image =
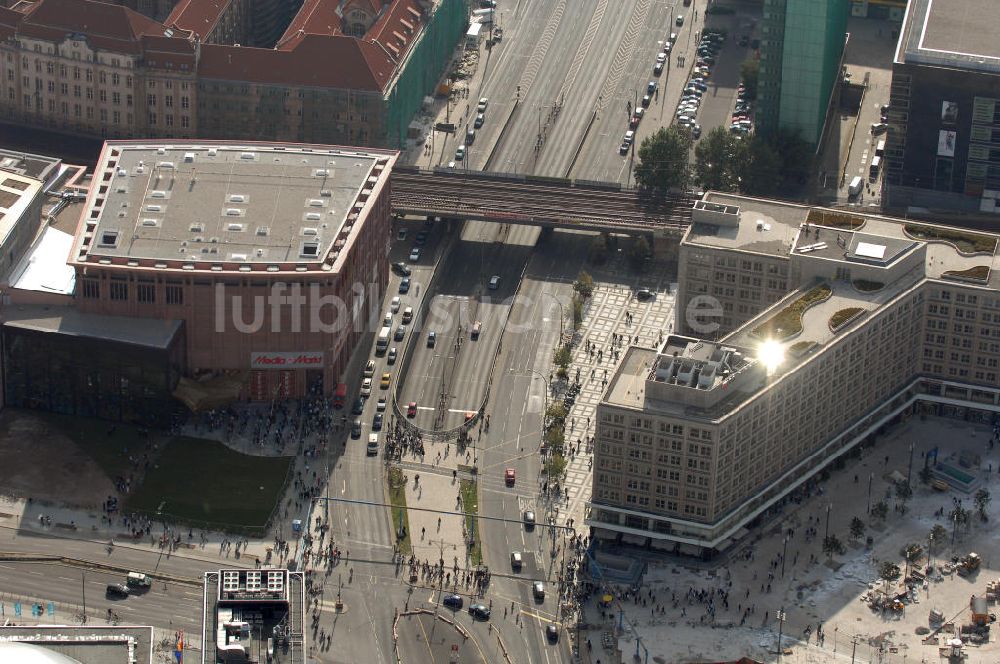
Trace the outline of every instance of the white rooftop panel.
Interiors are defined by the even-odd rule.
[[[859,256],[876,259],[883,259],[886,251],[886,246],[882,245],[863,242],[859,242],[855,253]]]

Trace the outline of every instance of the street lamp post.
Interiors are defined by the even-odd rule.
[[[869,475],[867,499],[867,513],[871,514],[870,513],[871,507],[871,493],[873,477],[873,473],[870,473]]]
[[[778,661],[781,662],[782,652],[782,647],[781,645],[783,629],[783,623],[786,619],[786,615],[783,607],[776,613],[776,617],[779,623],[779,631],[777,648],[778,652]]]
[[[828,503],[826,511],[826,518],[825,531],[824,542],[829,536],[829,526],[830,514],[832,507],[832,503]]]
[[[781,578],[785,577],[784,576],[785,570],[785,563],[787,552],[787,545],[790,538],[786,535],[784,539],[782,559]]]
[[[563,335],[564,325],[564,310],[562,302],[553,294],[543,290],[543,295],[546,295],[552,298],[553,301],[559,306],[560,314],[560,336],[559,334],[560,344],[561,344]]]

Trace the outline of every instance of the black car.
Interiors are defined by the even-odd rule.
[[[354,402],[351,413],[354,415],[361,415],[363,412],[365,403],[365,399],[359,396]]]
[[[642,301],[651,299],[653,295],[651,291],[647,288],[642,288],[637,290],[635,296],[638,300]]]
[[[384,418],[383,413],[375,413],[372,424],[372,431],[378,431],[382,430]]]
[[[457,610],[462,608],[464,603],[462,596],[455,594],[447,594],[442,600],[442,604],[447,607]]]
[[[558,628],[553,624],[548,624],[545,629],[546,635],[548,639],[551,643],[556,643],[559,637]]]
[[[355,419],[352,424],[351,433],[351,437],[354,439],[358,439],[361,437],[362,427],[361,420]]]
[[[410,281],[409,277],[404,277],[401,281],[399,285],[399,289],[398,290],[400,294],[404,294],[408,293],[410,286]]]
[[[397,350],[395,347],[391,347],[387,355],[387,365],[394,365],[396,361],[397,357]]]
[[[426,241],[428,237],[428,232],[425,230],[420,230],[415,237],[415,242],[419,245],[423,245]]]
[[[469,612],[474,619],[485,621],[489,620],[491,613],[490,609],[486,606],[481,604],[474,604],[469,607]]]
[[[397,262],[392,264],[392,268],[393,272],[402,276],[411,276],[411,271],[405,263],[401,262]]]
[[[124,599],[130,595],[130,591],[127,585],[123,584],[108,584],[106,590],[106,596],[113,599],[118,598]]]

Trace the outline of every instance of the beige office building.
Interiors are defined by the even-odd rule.
[[[996,236],[755,199],[709,194],[696,206],[693,224],[682,240],[676,329],[701,328],[700,335],[672,334],[658,349],[630,348],[599,405],[591,511],[588,521],[596,536],[705,556],[723,549],[745,533],[744,529],[838,457],[884,425],[917,410],[941,410],[975,419],[991,419],[1000,408],[997,379],[1000,356],[1000,281]],[[710,296],[723,288],[717,303],[703,298],[698,316],[684,310],[697,296]],[[776,297],[781,282],[793,291]]]

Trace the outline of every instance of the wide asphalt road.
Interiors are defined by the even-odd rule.
[[[487,121],[470,153],[472,168],[484,169],[489,149],[518,98],[521,102],[487,170],[624,182],[627,173],[617,149],[627,125],[625,102],[641,98],[652,75],[656,55],[670,30],[673,0],[508,0],[497,8],[504,39],[484,56],[481,66],[486,66],[481,89],[474,95],[490,98]],[[574,155],[586,135],[586,142],[579,160]],[[655,102],[648,112],[657,111]]]
[[[472,221],[464,225],[461,236],[437,271],[431,303],[423,317],[418,316],[409,332],[406,352],[411,354],[397,397],[400,409],[405,411],[410,402],[417,403],[417,416],[410,421],[425,430],[448,430],[456,428],[464,421],[466,413],[478,411],[486,394],[489,371],[513,295],[539,230],[535,227],[498,225]],[[498,289],[491,290],[487,284],[494,275],[500,277]],[[480,323],[480,337],[474,340],[471,331],[476,322]],[[432,348],[428,341],[429,332],[435,332],[436,342]]]

